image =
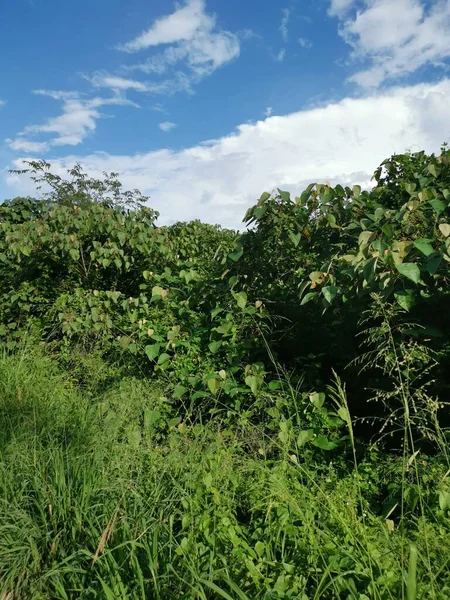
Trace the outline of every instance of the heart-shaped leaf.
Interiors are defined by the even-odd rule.
[[[413,263],[401,263],[396,265],[398,272],[403,276],[407,278],[417,284],[420,279],[420,270],[417,264]]]
[[[152,361],[154,361],[158,356],[161,348],[161,344],[150,344],[152,345],[147,345],[145,348],[145,352],[148,358]]]

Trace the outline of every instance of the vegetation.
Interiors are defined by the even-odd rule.
[[[35,180],[41,197],[8,199],[0,207],[0,600],[32,599],[294,599],[390,600],[447,599],[450,595],[450,477],[448,400],[450,359],[449,265],[450,261],[450,151],[444,146],[439,156],[418,153],[392,156],[376,170],[373,190],[313,184],[294,200],[288,192],[266,193],[245,215],[246,232],[240,233],[196,222],[157,226],[158,215],[138,191],[125,192],[114,173],[100,181],[89,178],[76,166],[64,181],[44,162],[29,162],[24,171]]]

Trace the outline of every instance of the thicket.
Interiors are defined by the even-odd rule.
[[[4,201],[0,206],[0,389],[0,590],[1,598],[319,598],[380,599],[448,598],[450,590],[448,393],[449,375],[450,151],[444,146],[438,156],[418,152],[392,156],[376,170],[372,190],[313,183],[296,199],[283,190],[264,194],[244,217],[245,233],[196,222],[160,226],[146,196],[123,190],[115,173],[94,181],[75,166],[63,180],[44,161],[29,162],[23,172],[34,179],[41,195]]]

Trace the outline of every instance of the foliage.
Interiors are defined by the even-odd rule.
[[[177,419],[173,405],[159,388],[149,389],[145,382],[131,377],[114,383],[95,396],[83,393],[58,371],[55,362],[30,344],[14,354],[0,356],[0,387],[2,391],[0,445],[0,592],[4,597],[69,599],[100,598],[142,599],[146,598],[321,599],[399,598],[408,584],[418,598],[447,598],[450,590],[449,569],[449,523],[448,484],[442,463],[430,457],[420,457],[419,488],[413,473],[408,474],[407,489],[417,489],[403,522],[395,508],[379,512],[380,494],[384,494],[386,507],[391,507],[402,488],[402,467],[397,459],[375,453],[359,465],[358,473],[331,463],[314,463],[302,449],[296,458],[275,441],[276,455],[270,452],[264,430],[241,420],[231,429],[223,419],[203,425]],[[424,512],[419,511],[418,494],[428,502]],[[410,569],[411,555],[417,550],[417,569]]]
[[[40,188],[40,198],[15,198],[0,205],[0,599],[21,598],[223,598],[377,599],[448,598],[450,472],[448,403],[450,359],[449,267],[450,257],[450,151],[444,146],[439,157],[421,152],[393,156],[377,169],[372,190],[313,183],[295,200],[287,192],[265,193],[245,216],[246,231],[239,233],[196,221],[162,226],[140,191],[124,191],[115,173],[91,180],[77,165],[66,180],[52,173],[47,162],[30,162],[24,170]]]

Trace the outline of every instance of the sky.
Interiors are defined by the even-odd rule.
[[[43,158],[60,174],[78,162],[92,176],[118,171],[124,187],[150,195],[150,205],[160,212],[160,224],[195,218],[239,229],[246,210],[263,192],[281,188],[298,195],[311,182],[370,185],[371,175],[382,160],[394,153],[418,150],[438,152],[442,143],[450,140],[450,0],[178,0],[76,0],[0,0],[0,199],[35,193],[29,179],[9,173],[10,168],[21,168],[23,160]]]

